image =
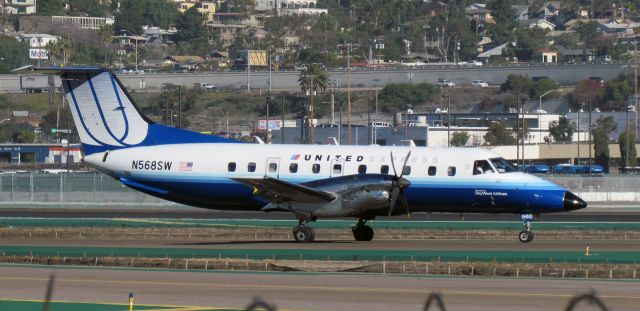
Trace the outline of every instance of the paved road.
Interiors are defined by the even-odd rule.
[[[597,76],[607,80],[613,78],[624,70],[629,70],[629,66],[624,64],[544,65],[533,64],[524,66],[510,66],[467,68],[427,67],[419,69],[385,70],[354,70],[351,74],[351,85],[355,88],[365,88],[380,87],[390,83],[434,83],[440,78],[447,79],[453,81],[459,86],[470,86],[473,80],[481,79],[492,85],[497,85],[503,83],[509,74],[521,74],[529,77],[544,76],[550,77],[562,85],[573,85],[591,76]],[[196,83],[205,82],[214,84],[220,89],[236,89],[246,90],[248,83],[253,90],[269,90],[269,72],[252,72],[248,80],[246,72],[214,72],[212,73],[159,74],[119,75],[120,79],[129,90],[159,90],[166,82],[191,87]],[[298,81],[299,72],[272,72],[272,89],[283,90],[299,90]],[[18,75],[0,75],[0,92],[14,92],[20,90],[20,80]],[[345,70],[339,71],[330,71],[330,80],[338,81],[337,88],[343,89],[347,87],[348,75]]]
[[[447,309],[475,311],[488,310],[562,310],[573,296],[594,290],[612,310],[636,310],[640,302],[639,283],[630,281],[566,280],[547,279],[455,278],[353,274],[269,273],[235,272],[189,272],[93,268],[47,267],[34,267],[2,265],[0,269],[0,284],[3,299],[39,299],[43,298],[50,273],[57,275],[52,299],[77,302],[126,303],[129,292],[135,292],[136,302],[142,304],[242,308],[251,302],[255,296],[277,305],[282,310],[422,310],[427,296],[431,292],[441,292]]]

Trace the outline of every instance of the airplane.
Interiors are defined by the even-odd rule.
[[[519,232],[518,239],[525,244],[534,238],[531,224],[535,216],[545,213],[570,211],[585,208],[587,203],[574,194],[551,182],[522,172],[500,156],[482,148],[442,148],[409,146],[297,145],[279,145],[244,143],[231,139],[208,135],[154,123],[142,114],[118,78],[106,69],[91,67],[48,67],[35,70],[61,75],[64,94],[69,104],[84,153],[84,163],[115,178],[128,187],[170,201],[208,209],[251,211],[289,211],[299,222],[292,232],[296,242],[312,242],[315,238],[314,230],[307,224],[321,218],[352,217],[358,220],[351,230],[356,241],[372,241],[375,231],[366,223],[378,217],[422,212],[503,213],[520,214],[525,229]]]

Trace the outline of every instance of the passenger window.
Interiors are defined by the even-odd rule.
[[[229,162],[228,165],[228,171],[231,172],[235,172],[236,168],[236,162]]]
[[[381,174],[388,174],[389,172],[389,166],[387,165],[382,165],[380,171]]]
[[[437,171],[436,167],[434,166],[429,166],[428,169],[428,175],[431,176],[435,176]]]
[[[314,174],[318,174],[320,171],[320,164],[313,164],[312,167],[312,171]]]
[[[252,162],[249,163],[247,168],[248,172],[255,172],[256,170],[256,163]]]
[[[411,174],[411,166],[405,166],[403,169],[402,173],[400,174],[403,176],[407,176]]]
[[[268,168],[269,173],[273,173],[277,172],[277,170],[278,164],[276,163],[269,163]]]
[[[489,173],[493,173],[494,171],[493,169],[487,160],[478,160],[474,162],[473,175],[476,175]]]
[[[451,166],[449,167],[448,168],[448,176],[455,176],[456,172],[456,167]]]
[[[367,166],[365,165],[359,165],[358,170],[358,174],[366,174],[367,170]]]
[[[297,173],[298,168],[298,164],[296,163],[291,163],[289,167],[289,172],[292,173]]]
[[[333,167],[333,173],[336,174],[340,174],[342,170],[342,165],[340,164],[334,164]]]

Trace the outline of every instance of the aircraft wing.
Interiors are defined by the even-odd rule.
[[[254,194],[264,197],[273,202],[281,202],[292,201],[304,203],[324,203],[332,201],[336,199],[336,195],[332,193],[319,190],[305,186],[265,176],[262,178],[231,178],[234,180],[250,186],[254,188]]]

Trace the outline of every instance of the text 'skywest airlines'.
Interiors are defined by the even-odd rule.
[[[278,211],[291,212],[300,222],[293,230],[296,242],[310,242],[314,240],[314,231],[305,224],[318,218],[353,217],[359,220],[352,230],[357,241],[370,241],[375,233],[365,222],[376,217],[414,212],[507,213],[520,214],[526,228],[518,234],[521,242],[530,242],[533,238],[530,224],[536,214],[574,210],[586,207],[586,203],[574,194],[546,180],[520,172],[506,160],[484,149],[470,148],[440,148],[393,146],[283,145],[251,144],[169,127],[151,122],[140,113],[118,79],[109,71],[98,68],[47,68],[61,75],[63,86],[85,154],[83,162],[117,179],[126,186],[163,199],[209,209]]]

